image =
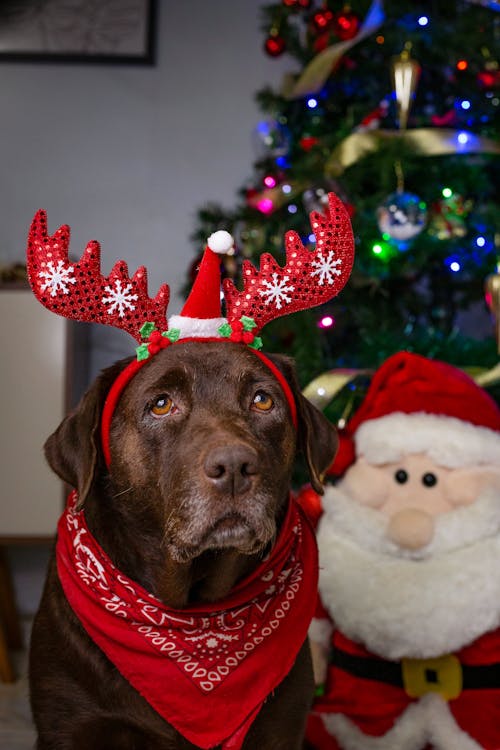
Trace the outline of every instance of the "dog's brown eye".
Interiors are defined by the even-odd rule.
[[[166,395],[161,395],[156,401],[152,407],[151,410],[152,413],[157,416],[165,416],[171,413],[174,407],[173,401],[170,397]]]
[[[254,397],[252,406],[256,409],[263,412],[268,411],[273,407],[274,403],[272,398],[266,392],[262,391],[257,391]]]

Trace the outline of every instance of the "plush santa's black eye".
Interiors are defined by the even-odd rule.
[[[408,474],[404,469],[400,469],[395,472],[395,473],[394,477],[396,482],[403,484],[407,482],[408,480]]]
[[[422,483],[427,487],[432,487],[436,485],[438,480],[435,474],[430,472],[428,472],[422,476]]]

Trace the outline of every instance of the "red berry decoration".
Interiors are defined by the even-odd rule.
[[[333,19],[333,29],[336,35],[343,41],[351,39],[358,33],[360,22],[359,17],[349,9],[345,8],[342,11],[336,14]]]
[[[279,36],[271,36],[266,39],[264,47],[267,54],[272,57],[277,57],[283,53],[285,49],[286,45],[284,38]]]
[[[283,0],[283,5],[290,8],[301,9],[308,9],[311,4],[311,0]]]

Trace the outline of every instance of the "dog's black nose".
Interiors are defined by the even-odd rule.
[[[235,496],[243,494],[251,488],[255,476],[259,473],[257,453],[248,445],[241,443],[217,446],[207,452],[203,467],[207,477],[220,493],[231,494]]]

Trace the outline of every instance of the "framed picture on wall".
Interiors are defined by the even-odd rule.
[[[0,0],[0,62],[64,62],[135,64],[152,65],[155,59],[155,33],[157,0]]]

